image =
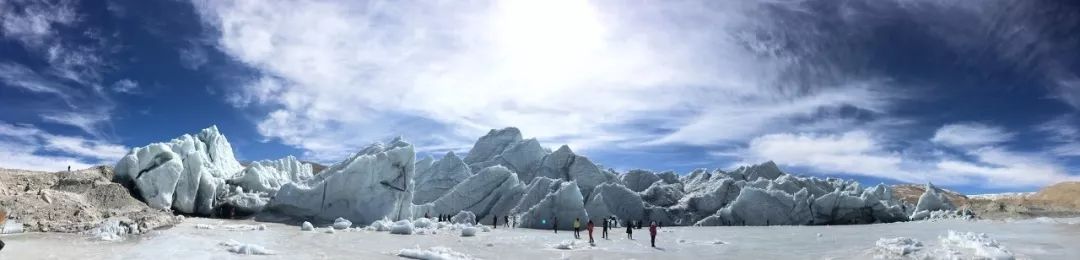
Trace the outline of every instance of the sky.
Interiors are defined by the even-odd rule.
[[[271,159],[292,155],[317,163],[335,163],[373,142],[400,136],[414,144],[420,156],[467,152],[475,140],[490,130],[513,126],[552,149],[564,144],[605,167],[622,171],[638,168],[685,173],[697,168],[724,169],[772,160],[793,174],[852,178],[867,183],[932,183],[966,193],[1032,191],[1051,183],[1080,179],[1080,2],[1031,0],[748,0],[744,1],[542,0],[467,1],[137,0],[0,0],[0,167],[43,170],[112,165],[132,148],[168,140],[215,124],[228,137],[240,161]]]

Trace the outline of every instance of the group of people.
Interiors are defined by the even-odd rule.
[[[616,222],[614,217],[613,217],[602,220],[602,238],[608,239],[608,230],[614,227]],[[632,221],[625,224],[626,230],[627,238],[633,240],[633,229],[635,226],[635,222],[638,229],[642,228],[640,220],[636,222]],[[658,225],[656,221],[651,222],[649,227],[651,246],[655,247]],[[595,243],[593,236],[594,224],[593,220],[589,220],[586,225],[586,229],[589,237],[589,243]],[[580,219],[575,219],[573,223],[574,235],[575,239],[580,239],[581,224]],[[556,217],[553,222],[553,228],[556,234],[558,230],[558,220]]]
[[[503,227],[516,227],[516,222],[517,218],[508,215],[503,217]],[[437,222],[450,222],[453,216],[446,214],[440,214],[436,216]],[[492,227],[497,228],[499,223],[498,222],[498,216],[493,214],[492,219]],[[474,220],[474,225],[479,225],[479,220]],[[425,213],[425,218],[430,218],[430,214]]]

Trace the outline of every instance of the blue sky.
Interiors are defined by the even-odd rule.
[[[463,152],[488,129],[515,126],[550,148],[565,144],[609,168],[689,171],[695,168],[727,169],[771,159],[796,174],[855,178],[867,183],[932,182],[968,193],[1028,191],[1047,184],[1080,178],[1080,6],[1076,1],[945,0],[663,1],[629,5],[621,1],[530,0],[476,1],[80,0],[0,0],[0,167],[49,170],[113,163],[129,149],[217,125],[229,138],[240,160],[272,159],[290,155],[330,164],[374,141],[400,135],[416,145],[421,155]]]

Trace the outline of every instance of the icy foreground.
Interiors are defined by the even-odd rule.
[[[1073,259],[1080,254],[1080,237],[1076,236],[1077,225],[1036,222],[998,222],[950,220],[931,222],[912,222],[866,225],[823,226],[712,227],[665,227],[660,230],[656,249],[649,247],[645,230],[635,230],[635,240],[628,240],[618,229],[610,239],[601,239],[596,231],[596,246],[589,245],[586,238],[574,240],[571,232],[554,233],[549,230],[497,228],[465,238],[450,225],[431,233],[416,232],[410,236],[354,228],[333,233],[302,231],[296,226],[272,223],[265,230],[251,229],[224,230],[229,226],[257,226],[262,223],[245,220],[225,220],[190,218],[172,229],[158,230],[120,242],[88,242],[84,235],[57,233],[31,233],[3,236],[7,246],[0,254],[1,259],[307,259],[398,259],[403,256],[414,257],[439,256],[484,259],[561,259],[715,259],[719,256],[728,259],[906,259],[881,251],[880,239],[907,238],[922,244],[917,250],[908,250],[908,259],[984,259],[1055,259]],[[274,254],[255,256],[239,256],[237,252],[257,253],[261,251]],[[210,225],[214,229],[200,229],[196,225]],[[571,245],[564,249],[558,249],[561,244]],[[896,242],[898,246],[912,243]]]
[[[506,222],[506,216],[514,217],[517,226],[541,229],[571,229],[574,219],[598,221],[614,217],[620,224],[657,222],[669,226],[762,225],[819,225],[883,223],[957,216],[953,204],[931,184],[916,205],[906,204],[893,197],[889,187],[884,185],[865,187],[854,181],[828,178],[801,177],[785,173],[773,162],[741,167],[732,171],[698,169],[681,177],[673,172],[658,173],[640,169],[622,173],[602,168],[564,145],[553,151],[542,147],[536,139],[524,139],[517,128],[493,130],[480,138],[464,158],[451,152],[437,160],[430,157],[417,161],[413,146],[400,137],[385,144],[376,143],[313,176],[310,166],[290,157],[279,160],[256,162],[244,168],[235,159],[229,143],[216,127],[210,127],[195,135],[185,135],[166,143],[157,143],[134,149],[117,164],[117,181],[129,187],[152,207],[207,216],[217,216],[266,212],[323,225],[340,219],[363,224],[385,219],[393,221],[431,216],[452,216],[467,211],[478,223]]]

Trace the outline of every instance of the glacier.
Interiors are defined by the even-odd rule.
[[[243,166],[234,157],[231,145],[214,125],[195,134],[186,134],[170,141],[134,148],[117,163],[115,181],[123,184],[153,208],[174,210],[180,213],[222,217],[237,214],[264,214],[321,224],[371,223],[378,229],[391,229],[395,222],[427,223],[416,219],[437,215],[454,216],[453,223],[489,223],[494,216],[501,222],[504,216],[516,218],[518,227],[545,229],[570,229],[574,219],[600,221],[614,216],[621,223],[654,221],[672,225],[826,225],[882,223],[926,219],[956,209],[932,183],[916,205],[907,204],[893,197],[890,187],[882,184],[866,187],[852,180],[799,176],[784,172],[772,161],[725,170],[696,169],[682,176],[672,171],[655,172],[644,168],[623,172],[603,169],[586,156],[577,154],[565,144],[552,151],[534,138],[524,138],[518,128],[493,129],[478,139],[464,157],[450,151],[437,159],[430,156],[417,158],[414,146],[399,136],[385,143],[376,142],[318,173],[310,165],[290,156],[276,160],[255,161]]]
[[[284,184],[303,180],[312,176],[311,167],[291,156],[277,160],[256,162],[245,168],[235,159],[231,145],[216,126],[211,126],[195,134],[185,134],[168,142],[150,144],[143,147],[134,148],[117,162],[113,181],[122,184],[150,206],[159,209],[172,209],[181,213],[211,216],[222,216],[228,214],[220,211],[237,209],[243,213],[254,213],[260,211],[280,186]]]

